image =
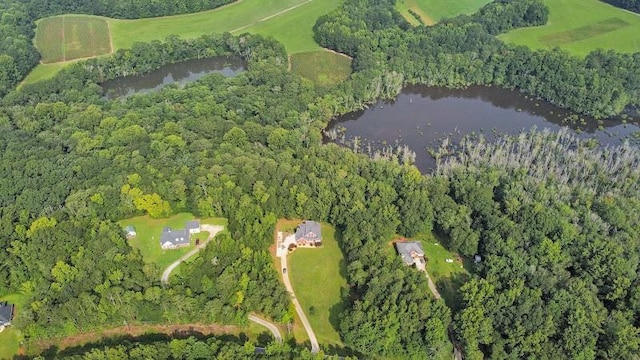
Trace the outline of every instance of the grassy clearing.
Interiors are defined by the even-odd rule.
[[[312,81],[317,85],[322,86],[329,86],[338,84],[346,80],[351,72],[351,59],[343,55],[334,53],[326,50],[315,51],[295,54],[291,56],[291,68],[292,72]]]
[[[339,320],[338,316],[342,309],[342,292],[347,289],[346,274],[346,266],[343,255],[335,238],[335,229],[330,225],[322,224],[323,247],[317,249],[305,248],[296,249],[289,257],[289,276],[297,297],[307,316],[321,344],[337,346],[341,347],[342,343],[336,328]]]
[[[493,0],[458,0],[454,1],[448,0],[400,0],[396,2],[396,7],[407,20],[416,26],[418,23],[414,16],[408,12],[412,10],[420,16],[427,25],[432,24],[442,19],[456,16],[462,14],[470,14],[476,11],[484,5]]]
[[[35,43],[42,56],[42,63],[52,63],[95,56],[107,54],[111,52],[109,28],[106,20],[102,18],[92,16],[74,15],[65,15],[52,17],[40,20],[37,27]]]
[[[550,10],[549,22],[545,26],[517,29],[499,37],[504,41],[537,49],[550,49],[557,46],[578,56],[584,56],[593,50],[600,48],[630,53],[640,51],[640,16],[623,10],[597,0],[544,0]]]
[[[20,343],[23,338],[21,332],[14,327],[9,327],[0,333],[0,359],[12,359],[15,355],[19,354]],[[6,301],[15,305],[16,317],[19,316],[20,308],[26,305],[26,300],[22,294],[9,294],[0,297],[0,301]]]
[[[163,250],[160,246],[160,236],[163,228],[167,226],[174,229],[184,228],[186,222],[194,219],[194,215],[187,213],[182,213],[173,216],[167,219],[153,219],[148,216],[144,216],[136,217],[119,221],[118,224],[124,227],[128,225],[134,225],[138,236],[128,240],[129,244],[134,248],[140,251],[145,262],[155,264],[162,270],[191,250],[194,245],[196,238],[205,239],[207,238],[200,234],[192,236],[191,241],[191,246],[172,250]],[[218,218],[210,218],[201,220],[201,224],[222,225],[226,225],[226,219]]]
[[[26,77],[22,82],[21,85],[26,84],[30,84],[35,83],[39,81],[52,78],[56,74],[64,67],[71,62],[59,62],[61,63],[44,64],[40,64],[35,67]]]

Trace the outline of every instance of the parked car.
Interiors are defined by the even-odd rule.
[[[282,269],[283,274],[286,274],[287,273],[287,269],[285,268]]]

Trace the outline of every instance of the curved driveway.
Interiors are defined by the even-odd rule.
[[[269,329],[278,343],[282,343],[283,340],[280,332],[276,325],[252,314],[249,314],[249,320],[252,321]]]
[[[283,270],[287,268],[286,252],[284,255],[280,257],[281,261],[281,270],[283,277],[284,283],[287,290],[290,293],[291,299],[307,333],[311,344],[311,352],[316,354],[319,350],[319,345],[315,334],[303,310],[296,297],[292,287],[289,278],[288,273]]]
[[[161,280],[162,284],[166,285],[169,281],[169,277],[172,271],[184,261],[194,255],[206,246],[210,240],[214,238],[216,234],[225,228],[222,226],[208,225],[204,224],[200,226],[202,231],[206,231],[210,233],[209,237],[199,245],[173,263],[169,265],[162,275]]]

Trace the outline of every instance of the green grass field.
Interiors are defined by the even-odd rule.
[[[163,40],[170,35],[177,35],[184,38],[194,38],[206,34],[228,32],[238,34],[246,32],[272,36],[284,44],[288,53],[293,54],[321,49],[313,39],[313,27],[318,17],[338,7],[342,0],[242,0],[217,9],[192,14],[133,20],[123,20],[85,16],[65,16],[65,18],[103,20],[107,22],[113,45],[113,51],[124,48],[130,48],[134,42],[148,42],[154,40]],[[44,28],[50,22],[62,28],[61,20],[52,20],[60,17],[41,19],[38,23],[37,36],[36,46],[43,55],[44,62],[51,62],[51,59],[70,60],[69,56],[64,56],[61,36],[50,35]],[[34,69],[22,83],[27,84],[53,77],[63,66],[49,66],[41,64]]]
[[[312,81],[317,85],[322,86],[328,86],[337,84],[347,79],[351,72],[351,59],[343,55],[323,50],[309,52],[299,53],[291,55],[291,68],[292,72]]]
[[[37,48],[42,53],[42,63],[53,63],[107,54],[111,52],[109,28],[106,20],[102,18],[92,16],[74,15],[66,15],[47,18],[40,20],[37,25],[36,36],[34,40]]]
[[[584,56],[593,50],[600,48],[630,53],[640,51],[640,15],[626,11],[596,0],[544,0],[550,10],[549,22],[545,26],[517,29],[499,37],[509,43],[524,45],[536,49],[548,49],[559,47],[578,56]]]
[[[418,25],[418,23],[408,10],[412,10],[419,14],[423,20],[427,25],[432,24],[442,19],[456,16],[462,14],[471,14],[487,3],[491,2],[491,0],[406,0],[397,0],[396,7],[411,24]]]
[[[163,226],[177,229],[183,228],[186,222],[194,219],[194,215],[187,213],[181,213],[166,219],[153,219],[148,216],[143,216],[122,220],[117,223],[123,227],[133,225],[137,231],[137,236],[128,240],[129,244],[134,248],[140,251],[145,262],[156,264],[162,270],[188,252],[193,248],[195,238],[206,239],[204,235],[199,234],[192,236],[192,246],[188,247],[171,250],[163,250],[160,246],[159,241]],[[209,218],[200,220],[202,224],[222,225],[226,226],[226,219],[218,218]]]
[[[22,335],[20,331],[14,327],[9,327],[0,333],[0,359],[12,359],[14,355],[18,354],[20,343],[22,340]],[[0,301],[6,301],[15,305],[15,317],[19,316],[20,308],[26,305],[24,296],[17,294],[7,294],[9,295],[0,296]]]
[[[323,247],[317,249],[305,248],[296,249],[293,253],[288,256],[289,268],[289,276],[296,295],[308,318],[319,342],[326,345],[343,346],[334,324],[337,325],[339,312],[342,311],[342,303],[341,292],[347,289],[345,262],[343,255],[335,238],[335,229],[329,225],[322,224]]]

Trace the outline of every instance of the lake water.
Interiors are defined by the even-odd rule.
[[[159,69],[143,75],[130,76],[113,79],[106,82],[101,85],[107,98],[112,99],[122,97],[127,97],[135,94],[152,92],[157,91],[170,84],[176,84],[183,86],[188,83],[195,81],[206,75],[214,73],[219,73],[230,78],[246,70],[246,64],[240,57],[215,57],[211,58],[188,60],[163,66]]]
[[[437,148],[446,136],[454,142],[460,141],[461,137],[470,134],[484,134],[488,139],[498,134],[515,134],[532,128],[557,130],[564,126],[571,127],[581,138],[594,138],[603,144],[618,144],[627,138],[633,139],[633,134],[640,131],[640,126],[632,119],[624,120],[603,120],[599,121],[581,115],[577,115],[540,100],[530,98],[516,91],[497,88],[476,86],[465,89],[450,89],[419,86],[408,86],[394,101],[380,101],[368,109],[344,115],[331,122],[325,132],[325,140],[354,147],[354,138],[359,145],[355,146],[365,152],[395,145],[407,146],[416,153],[415,165],[424,173],[435,167],[435,162],[426,150],[430,148]]]

